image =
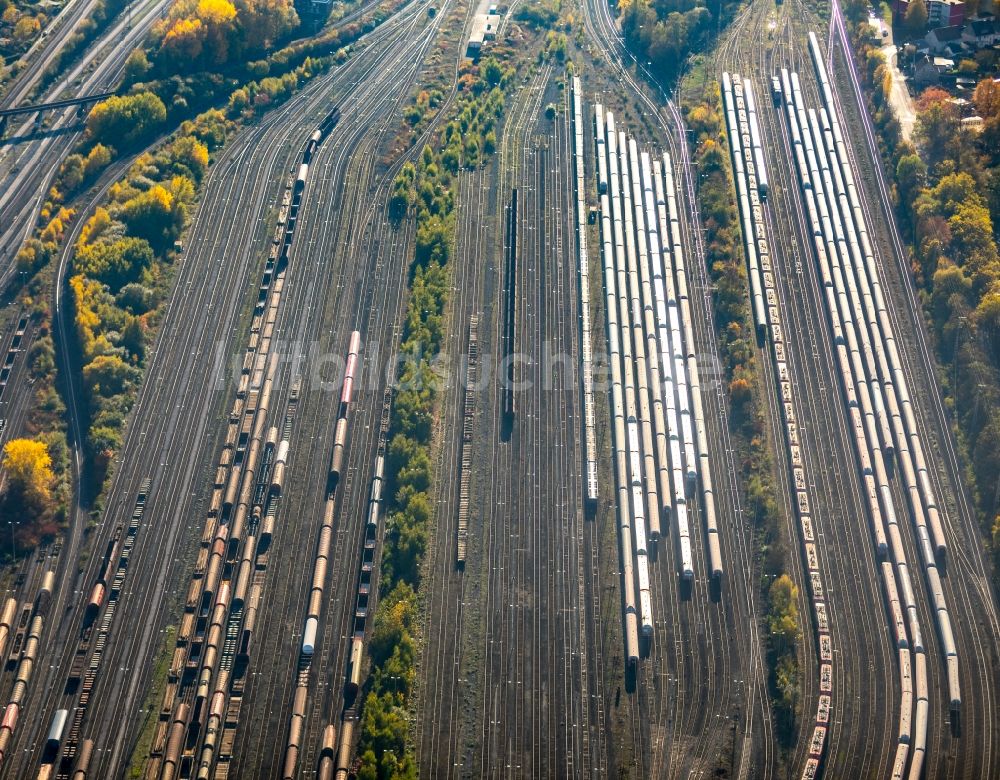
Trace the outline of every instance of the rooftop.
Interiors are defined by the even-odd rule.
[[[932,35],[941,43],[960,40],[963,31],[963,27],[959,25],[954,25],[946,27],[936,28],[930,31],[927,35]]]
[[[968,28],[977,37],[993,34],[998,31],[998,23],[994,20],[978,19],[969,23]]]

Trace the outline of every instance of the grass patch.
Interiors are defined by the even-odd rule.
[[[164,630],[163,639],[152,677],[153,683],[148,692],[143,707],[145,713],[140,734],[130,758],[127,776],[130,780],[139,780],[143,777],[147,758],[149,756],[159,717],[158,703],[162,702],[167,682],[167,671],[175,649],[177,628],[173,625],[168,625]]]

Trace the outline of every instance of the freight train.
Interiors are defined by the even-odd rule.
[[[153,738],[148,773],[169,779],[192,771],[199,780],[212,776],[213,768],[227,756],[227,714],[232,715],[230,682],[233,669],[245,668],[251,652],[261,598],[261,584],[254,581],[254,570],[266,567],[266,553],[273,530],[273,508],[283,491],[289,452],[287,433],[280,438],[276,427],[267,423],[277,361],[271,349],[298,212],[308,183],[309,166],[320,143],[338,122],[340,110],[333,108],[306,142],[295,173],[289,180],[279,206],[278,221],[263,272],[250,329],[248,346],[220,459],[202,539],[202,546],[190,586],[165,691],[160,724]],[[296,380],[290,396],[290,410],[298,393]],[[329,481],[336,485],[336,473],[332,468]]]

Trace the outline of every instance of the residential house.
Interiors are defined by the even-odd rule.
[[[1000,42],[1000,24],[994,19],[978,19],[972,21],[965,26],[962,36],[963,41],[973,48],[977,50],[992,46]]]
[[[924,39],[930,53],[938,55],[953,56],[961,51],[963,47],[962,37],[963,33],[963,27],[956,25],[936,28],[928,32]]]
[[[954,68],[954,60],[942,57],[933,57],[925,56],[915,62],[913,68],[913,81],[916,88],[920,90],[940,84],[942,80],[942,75],[948,72]]]

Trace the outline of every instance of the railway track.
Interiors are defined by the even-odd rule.
[[[694,178],[686,146],[688,141],[679,112],[660,87],[652,81],[653,90],[659,90],[659,102],[650,99],[642,80],[651,81],[641,68],[630,70],[635,61],[625,50],[607,7],[599,1],[585,4],[585,24],[593,39],[600,45],[624,85],[656,127],[677,161],[678,205],[686,217],[680,241],[689,260],[690,286],[695,341],[701,368],[708,380],[704,381],[707,431],[714,452],[713,463],[723,556],[733,555],[738,564],[728,566],[726,593],[733,594],[735,602],[711,590],[707,584],[697,586],[692,607],[678,603],[673,609],[688,609],[690,625],[710,625],[701,647],[730,647],[737,636],[743,645],[738,670],[734,657],[725,654],[713,661],[715,674],[708,683],[708,702],[715,701],[718,715],[705,723],[712,734],[695,739],[684,734],[697,734],[701,700],[689,706],[695,720],[674,730],[668,751],[660,733],[657,762],[671,756],[670,771],[681,774],[693,767],[723,762],[742,778],[758,770],[769,776],[775,764],[770,712],[757,617],[754,559],[751,530],[742,515],[736,467],[725,421],[728,417],[726,400],[718,378],[711,295],[700,231],[689,226],[700,224],[692,184]],[[646,734],[635,750],[640,757],[654,746]],[[673,700],[660,691],[652,698],[654,707],[662,707]],[[677,713],[665,713],[656,720],[667,725],[677,720]],[[712,617],[706,622],[693,622],[697,613]],[[645,729],[638,707],[634,721]],[[691,765],[676,757],[689,752]],[[673,641],[671,630],[664,628],[669,643]],[[712,612],[705,602],[719,604]],[[696,555],[705,547],[695,544]],[[638,763],[638,772],[647,771]]]
[[[437,541],[424,561],[424,654],[420,660],[413,735],[421,770],[435,776],[551,774],[602,776],[616,770],[670,778],[721,770],[745,778],[779,773],[762,661],[754,538],[742,511],[723,389],[705,388],[706,417],[727,575],[721,588],[711,581],[706,529],[692,520],[692,587],[678,586],[676,538],[665,537],[651,566],[652,654],[640,662],[637,688],[609,694],[623,666],[614,588],[606,589],[608,503],[588,523],[581,487],[585,456],[578,360],[558,364],[544,384],[545,355],[579,355],[573,139],[567,95],[556,92],[553,66],[543,64],[511,102],[498,161],[458,177],[459,225],[449,352],[455,361],[466,352],[469,316],[477,315],[483,364],[499,359],[501,282],[499,206],[515,186],[520,194],[514,352],[529,355],[516,374],[534,384],[517,392],[512,418],[505,421],[500,386],[490,380],[471,417],[467,573],[455,570],[453,556],[465,386],[458,379],[441,394]],[[188,350],[157,348],[135,409],[104,517],[88,534],[74,533],[62,554],[52,547],[22,564],[24,593],[56,564],[61,574],[45,639],[50,662],[39,667],[25,695],[34,716],[21,722],[0,775],[21,776],[42,766],[45,728],[72,695],[65,688],[97,558],[72,569],[84,543],[98,550],[131,510],[130,497],[149,474],[149,512],[135,536],[133,561],[146,576],[128,581],[115,608],[101,662],[119,676],[99,675],[74,739],[95,737],[94,772],[119,775],[148,713],[142,702],[164,628],[179,612],[183,583],[195,560],[196,523],[208,506],[202,484],[223,438],[215,422],[225,414],[233,387],[224,379],[229,347],[250,321],[249,292],[273,224],[273,199],[317,117],[342,101],[351,114],[314,163],[288,278],[288,301],[275,323],[285,364],[274,375],[274,396],[284,399],[303,373],[307,379],[292,427],[291,474],[260,591],[258,642],[250,658],[238,724],[227,728],[232,762],[215,773],[279,778],[285,771],[260,733],[287,733],[297,683],[308,685],[298,769],[308,775],[318,763],[326,728],[358,714],[342,685],[350,657],[358,557],[364,540],[369,478],[379,443],[377,404],[388,380],[380,368],[398,341],[414,226],[392,224],[384,210],[393,176],[415,150],[387,165],[382,158],[439,27],[413,2],[359,45],[359,55],[241,135],[213,168],[159,342],[190,345]],[[865,513],[866,497],[852,474],[847,421],[835,413],[837,377],[823,357],[830,345],[809,236],[781,121],[763,122],[777,190],[766,221],[782,271],[774,292],[797,335],[787,360],[806,419],[802,432],[816,513],[838,664],[826,771],[888,773],[900,699],[890,680],[897,675]],[[904,371],[915,393],[921,437],[945,450],[930,477],[946,508],[943,519],[952,552],[945,590],[963,652],[962,689],[973,692],[956,733],[939,710],[931,728],[930,763],[941,776],[972,778],[995,767],[989,674],[996,662],[997,624],[947,428],[921,330],[919,311],[910,306],[903,258],[891,232],[881,239],[879,274],[896,301],[893,326],[904,334]],[[630,99],[653,119],[642,132],[672,150],[699,361],[715,356],[712,307],[683,123],[674,104],[658,105],[640,67],[629,67],[607,6],[594,0],[584,4],[585,28],[622,84],[621,94],[598,96],[613,106]],[[306,591],[288,563],[313,545],[323,502],[321,469],[332,442],[330,381],[322,355],[339,352],[353,328],[365,335],[358,406],[353,410],[344,478],[336,500],[333,551],[317,646],[324,649],[307,666],[298,662]],[[783,57],[805,73],[800,31],[810,15],[796,0],[775,16],[759,1],[742,14],[719,50],[760,88]],[[820,693],[816,674],[804,673],[803,710],[812,713]],[[803,718],[792,762],[802,764],[814,724]],[[871,156],[853,151],[851,161],[869,182],[878,180]],[[776,398],[781,379],[761,352],[768,395]],[[930,665],[931,690],[947,689],[943,665]],[[780,475],[787,516],[794,515],[789,474]],[[934,616],[923,598],[916,609],[926,634]],[[598,416],[597,444],[610,452],[607,422]],[[800,613],[810,614],[809,583],[800,578]],[[917,560],[917,542],[909,530],[903,536],[908,559]],[[778,441],[781,408],[771,406],[771,437]],[[546,101],[559,106],[554,123],[541,117]],[[601,312],[600,283],[594,280],[591,298]],[[128,729],[119,728],[122,712],[135,713]],[[866,219],[879,223],[879,210],[865,206]],[[905,507],[903,491],[893,486],[894,503]]]
[[[7,441],[21,436],[25,431],[25,423],[35,400],[35,394],[28,364],[28,354],[38,333],[36,320],[28,309],[19,307],[12,317],[10,336],[2,342],[4,348],[0,355],[0,410],[0,453]],[[0,473],[0,490],[6,482],[6,473]]]
[[[259,257],[259,247],[270,230],[263,226],[267,219],[265,211],[261,222],[257,222],[258,212],[245,208],[240,210],[240,219],[196,224],[188,245],[197,252],[204,248],[216,257],[228,255],[243,262],[216,265],[214,273],[202,278],[181,272],[177,287],[178,293],[196,301],[191,309],[200,313],[195,317],[168,314],[164,334],[169,334],[172,326],[187,327],[189,335],[179,337],[178,343],[221,345],[226,341],[220,334],[229,332],[228,314],[219,321],[218,312],[236,312],[235,298],[242,286],[233,282],[238,270],[245,274],[249,257]],[[248,134],[248,141],[234,144],[213,171],[225,170],[247,155],[250,149],[263,141],[269,153],[259,159],[256,177],[230,178],[226,183],[229,188],[213,194],[211,187],[203,202],[203,211],[211,212],[212,208],[253,201],[232,191],[252,192],[254,187],[266,191],[265,184],[274,169],[267,166],[280,165],[281,144],[274,143],[274,138],[281,137],[289,131],[280,121],[283,111],[300,112],[304,120],[300,133],[305,133],[306,122],[323,104],[328,104],[330,87],[343,89],[344,85],[364,77],[364,71],[352,62],[330,77],[311,87],[304,93]],[[147,383],[137,405],[136,416],[140,416],[143,410],[172,409],[172,423],[149,428],[149,422],[131,425],[129,436],[130,442],[146,445],[153,454],[151,460],[161,464],[155,471],[160,472],[166,464],[157,455],[161,452],[183,450],[175,445],[167,446],[162,443],[178,433],[177,425],[178,415],[185,404],[183,400],[148,403],[153,387],[163,399],[182,399],[190,396],[193,377],[211,374],[213,362],[225,363],[224,352],[215,355],[211,346],[193,347],[187,361],[200,360],[205,367],[201,371],[183,370],[170,372],[171,381],[157,385],[154,381]],[[130,632],[127,627],[123,629],[133,653],[141,653],[141,657],[149,659],[161,614],[165,617],[169,611],[158,614],[155,609],[141,616],[140,629]],[[154,523],[148,549],[163,549],[164,543],[175,544],[178,538],[180,511],[178,506],[173,522]],[[153,575],[136,589],[148,593],[151,588],[160,593],[170,590],[164,587],[172,561],[171,556],[160,556],[160,562],[153,570]],[[227,252],[226,247],[236,240],[234,236],[255,232],[258,238],[239,252]],[[205,409],[187,434],[197,440],[209,431],[206,424],[210,413]],[[197,466],[203,470],[207,465],[201,456],[187,464],[187,473],[181,475],[182,482],[189,484]],[[120,761],[125,732],[119,732],[117,750],[104,752],[102,758]],[[151,499],[155,513],[162,513],[163,506],[156,502],[157,489],[161,487],[155,475]],[[199,340],[193,336],[206,315],[215,328],[206,329]],[[135,697],[139,693],[138,680],[134,676],[125,694]],[[171,492],[175,495],[186,495],[186,488],[180,490],[176,474]],[[133,669],[134,662],[122,659],[118,662],[127,669]],[[160,361],[154,353],[151,372],[155,372]],[[146,551],[141,536],[137,551],[140,556]],[[147,441],[154,430],[157,443]],[[134,622],[137,616],[135,612],[129,612],[129,617]],[[113,637],[112,645],[125,640]],[[219,294],[217,290],[226,290],[229,297]],[[206,232],[210,241],[216,241],[214,247],[206,241]],[[216,365],[216,370],[225,373],[222,365]],[[190,388],[187,392],[179,390],[186,384]],[[121,649],[113,646],[110,652],[117,653]],[[218,244],[224,234],[227,243]],[[99,699],[103,692],[99,688],[96,695]],[[114,506],[114,492],[109,505]],[[96,730],[101,731],[105,726],[97,725]],[[251,226],[258,226],[252,232],[247,228]],[[184,309],[176,306],[171,312]],[[69,668],[57,664],[54,668]],[[153,598],[146,603],[157,603]],[[178,599],[175,591],[171,598]],[[137,646],[141,638],[142,648]],[[372,53],[376,56],[377,46]]]
[[[457,511],[453,491],[459,454],[455,433],[464,426],[455,414],[460,405],[461,372],[451,372],[460,380],[452,383],[442,402],[448,413],[441,434],[444,443],[440,448],[437,544],[430,546],[425,572],[424,592],[441,594],[430,600],[424,627],[426,641],[417,688],[417,711],[425,713],[417,727],[418,759],[423,771],[438,776],[457,777],[468,771],[472,756],[468,718],[475,710],[475,679],[481,658],[472,644],[478,637],[477,625],[482,595],[479,578],[492,531],[491,502],[486,503],[482,495],[491,489],[478,468],[470,479],[470,510],[466,548],[467,574],[458,573],[448,552],[452,543],[448,519]],[[461,356],[468,345],[461,340],[462,322],[477,315],[481,376],[477,389],[477,410],[472,432],[473,463],[489,458],[498,469],[500,420],[496,415],[500,341],[497,301],[502,295],[502,225],[500,204],[508,200],[513,149],[524,142],[523,128],[529,102],[515,96],[513,106],[508,106],[498,154],[488,166],[460,176],[456,259],[452,266],[455,277],[449,317],[452,340],[448,353]]]
[[[424,573],[425,592],[437,594],[428,600],[423,630],[426,643],[417,683],[416,711],[424,714],[416,722],[417,756],[423,772],[450,778],[461,769],[461,713],[468,704],[468,686],[462,686],[468,633],[464,613],[467,606],[465,561],[478,556],[482,539],[481,510],[478,496],[482,488],[482,476],[474,465],[483,455],[483,389],[493,383],[496,369],[491,343],[486,340],[486,326],[492,327],[492,306],[483,298],[485,272],[494,267],[491,222],[496,210],[497,191],[491,183],[499,165],[495,162],[460,177],[456,257],[453,267],[455,281],[449,314],[451,342],[446,351],[451,355],[472,354],[471,341],[474,319],[477,342],[473,410],[470,415],[468,392],[463,392],[465,383],[473,379],[471,365],[467,376],[461,362],[453,366],[442,403],[445,410],[458,410],[465,400],[462,416],[448,414],[441,426],[440,458],[434,472],[439,475],[438,520],[435,543],[429,544]],[[463,470],[468,474],[465,554],[460,562],[450,554],[452,544],[461,540],[461,528],[462,496],[454,494]],[[469,328],[460,326],[465,317]],[[462,429],[461,440],[454,433]],[[465,452],[470,460],[466,468]]]
[[[893,694],[863,693],[883,689],[882,682],[896,678],[876,576],[877,569],[870,546],[859,542],[869,533],[866,521],[855,527],[861,536],[836,533],[855,518],[864,518],[866,502],[857,481],[847,481],[842,464],[851,463],[854,455],[845,436],[844,424],[830,419],[829,406],[837,403],[838,381],[822,358],[831,348],[824,337],[825,319],[809,292],[815,273],[804,237],[811,234],[796,220],[798,192],[786,186],[785,156],[773,152],[781,147],[782,130],[769,106],[758,100],[758,109],[773,182],[770,208],[766,209],[768,229],[777,264],[775,276],[787,334],[798,334],[787,342],[793,385],[803,406],[801,429],[804,457],[812,482],[821,563],[824,567],[838,673],[834,678],[834,711],[828,753],[831,757],[847,756],[852,762],[859,752],[883,767],[892,760],[885,747],[894,728]],[[774,16],[768,4],[756,4],[741,19],[740,27],[733,31],[718,61],[735,63],[743,75],[751,77],[760,96],[768,86],[777,60],[797,57],[791,44],[796,33],[786,11]],[[803,712],[814,712],[819,691],[816,682],[819,672],[812,659],[818,657],[811,632],[807,632],[808,663],[803,670]],[[761,358],[772,420],[781,420],[781,410],[774,402],[777,380],[769,357]],[[803,766],[814,725],[805,716],[799,722],[795,766]],[[872,726],[859,735],[846,733],[842,726],[874,711],[882,713]],[[809,582],[799,579],[800,615],[810,615]],[[796,572],[806,571],[797,544],[789,552]],[[791,496],[791,485],[785,480],[782,495]],[[769,42],[765,45],[745,46],[751,40]],[[827,765],[828,771],[837,771],[835,762]],[[858,618],[866,629],[857,632]]]
[[[352,183],[344,187],[349,196],[359,198],[356,207],[338,208],[333,214],[358,215],[358,223],[343,222],[332,238],[308,237],[309,244],[342,246],[345,253],[358,252],[357,265],[368,269],[362,282],[339,282],[337,294],[326,297],[324,316],[338,320],[346,302],[367,339],[358,391],[361,399],[351,424],[353,431],[335,532],[331,586],[326,619],[320,622],[321,646],[327,648],[309,675],[321,694],[313,699],[308,712],[305,744],[300,763],[304,768],[315,765],[316,730],[339,718],[353,612],[353,599],[349,596],[356,582],[355,557],[360,553],[363,525],[354,520],[362,515],[359,503],[367,496],[363,474],[369,470],[378,432],[365,402],[377,396],[379,385],[386,380],[381,364],[391,353],[396,341],[405,267],[401,261],[408,257],[413,229],[393,230],[381,212],[395,170],[379,172],[376,178],[367,162],[375,158],[379,141],[395,121],[407,92],[400,90],[393,106],[375,132],[363,139],[364,115],[356,117],[359,137],[344,144],[362,164],[358,171],[349,166],[342,180]],[[325,398],[306,396],[303,409],[304,431],[320,429],[308,446],[305,463],[322,461],[324,445],[329,453],[329,432],[323,428]],[[290,689],[301,670],[290,670],[267,660],[262,661],[268,677],[270,708],[287,708],[291,702]],[[295,587],[270,599],[268,620],[283,621],[284,614],[301,614],[301,588]],[[317,497],[321,497],[316,473],[305,476],[305,485],[294,488],[295,495],[304,495],[297,517],[318,517]],[[250,750],[259,751],[253,719],[241,739]],[[254,766],[257,772],[274,772],[279,768],[260,755],[261,765],[246,761],[239,766]],[[262,700],[252,707],[253,718],[271,722]],[[286,640],[284,649],[274,651],[279,659],[297,654],[297,645]],[[315,201],[325,209],[334,207],[320,189]],[[305,223],[314,225],[314,232],[331,230],[322,219]],[[324,174],[324,180],[338,187],[342,176]],[[353,236],[365,236],[357,251]],[[413,57],[413,53],[400,52],[400,58]],[[355,267],[348,259],[344,269]],[[374,205],[365,209],[368,197]],[[400,86],[409,84],[400,77]],[[422,44],[432,41],[430,34]]]
[[[993,600],[983,566],[976,521],[962,483],[948,422],[937,386],[934,361],[927,346],[928,338],[908,265],[908,257],[899,236],[878,155],[878,147],[869,117],[861,106],[859,77],[848,52],[844,22],[838,4],[834,4],[829,39],[835,44],[826,57],[841,56],[831,81],[833,102],[851,128],[864,140],[864,149],[848,143],[848,157],[863,193],[861,204],[865,219],[873,232],[877,278],[888,292],[888,309],[893,331],[901,342],[902,371],[915,398],[916,427],[928,454],[929,476],[934,494],[945,499],[941,511],[949,553],[947,568],[941,571],[944,594],[953,616],[951,621],[960,655],[959,673],[963,692],[976,691],[973,699],[963,696],[961,719],[945,728],[942,707],[935,718],[933,702],[927,764],[947,777],[972,777],[997,765],[996,744],[994,686],[983,683],[995,674],[1000,634]],[[852,93],[850,98],[843,98],[841,90]],[[938,665],[930,661],[930,673]]]
[[[15,135],[0,144],[0,175],[5,183],[0,197],[0,212],[3,216],[0,232],[0,257],[5,258],[0,273],[0,290],[4,290],[16,274],[15,254],[34,227],[43,198],[38,193],[46,193],[62,161],[80,138],[83,130],[75,106],[59,112],[49,123],[50,132],[35,138],[34,120],[29,118],[12,131]],[[38,99],[45,103],[74,94],[93,94],[113,89],[121,77],[127,57],[145,38],[148,31],[168,5],[170,0],[144,0],[139,6],[112,23],[71,68]]]
[[[783,222],[791,230],[776,229],[786,264],[787,289],[782,293],[784,299],[797,304],[806,327],[798,326],[795,331],[808,333],[804,344],[795,344],[801,364],[813,364],[814,372],[806,375],[806,381],[818,387],[819,392],[805,387],[807,397],[813,395],[811,416],[816,418],[819,430],[826,428],[830,433],[828,406],[838,400],[830,395],[829,376],[817,362],[816,351],[823,353],[830,348],[828,337],[824,337],[826,317],[811,300],[820,288],[806,236],[812,231],[802,223],[803,206],[794,175],[785,171],[785,159],[792,147],[786,131],[777,123],[765,122],[765,134],[775,139],[766,146],[780,151],[776,156],[782,177],[791,182],[791,186],[778,189],[778,201],[791,199],[791,203],[772,212],[774,219]],[[887,649],[891,642],[871,642],[872,630],[885,625],[885,619],[881,614],[882,597],[877,586],[863,583],[871,580],[871,572],[878,570],[871,546],[860,542],[872,533],[862,524],[853,535],[825,534],[835,564],[834,573],[846,580],[839,589],[846,598],[840,609],[834,608],[832,620],[845,626],[854,649],[840,656],[848,665],[848,677],[842,688],[838,684],[838,698],[845,693],[871,690],[872,684],[885,688],[873,679],[875,670],[863,661],[866,643],[869,647],[870,658],[881,658],[879,678],[892,680],[897,674]],[[880,692],[876,706],[886,706],[880,719],[885,726],[857,733],[848,727],[863,713],[871,713],[871,707],[858,707],[854,701],[848,701],[849,711],[841,714],[842,720],[835,723],[829,750],[830,761],[845,762],[844,771],[857,771],[858,766],[877,767],[879,772],[888,772],[892,765],[896,714],[900,700],[893,695],[887,699]],[[798,3],[793,3],[788,21],[781,15],[770,28],[769,38],[777,38],[776,42],[766,47],[756,46],[739,60],[741,66],[758,77],[757,85],[765,88],[775,67],[774,62],[807,72],[812,70],[808,58],[802,54],[805,31],[809,24],[810,12]],[[939,719],[932,714],[927,759],[931,766],[937,766],[944,776],[973,776],[977,770],[970,769],[978,759],[972,759],[953,734],[950,741],[941,731],[946,719]],[[970,635],[976,664],[981,670],[977,676],[963,671],[963,690],[968,683],[981,688],[975,681],[982,678],[985,668],[979,658],[991,656],[989,635],[992,618],[988,617]],[[905,344],[919,341],[921,324],[916,310],[905,305],[888,308]],[[769,5],[760,3],[740,20],[751,26],[743,31],[743,40],[764,40]],[[914,616],[923,630],[924,640],[933,644],[935,620],[923,599],[918,599]],[[914,380],[907,369],[908,386],[916,387],[917,398],[934,408],[933,379]],[[928,664],[928,681],[932,696],[948,687],[943,674],[943,667],[932,662]],[[955,587],[960,594],[971,594],[966,581],[977,583],[975,561],[965,560],[967,577],[955,578]],[[842,506],[843,479],[836,472],[827,493],[832,507]],[[921,560],[909,530],[903,529],[902,541],[906,559],[912,562]],[[947,495],[953,489],[949,484],[941,491],[945,469],[939,465],[930,470],[935,493]],[[905,492],[897,488],[898,480],[892,487],[892,503],[906,512]],[[817,92],[810,79],[803,79],[803,90],[808,100],[817,101]],[[952,587],[949,576],[944,582],[946,599],[953,610]],[[875,179],[873,166],[866,175],[863,163],[863,174],[858,181],[867,183]],[[987,728],[985,734],[979,733],[972,739],[984,739],[987,746],[992,742]],[[872,208],[863,199],[862,208],[871,224]],[[880,238],[877,242],[884,252],[891,252],[893,248]],[[911,321],[899,326],[900,312],[909,314]],[[734,57],[739,47],[726,49],[727,56]],[[849,160],[856,161],[858,154],[851,150]],[[827,767],[827,771],[838,771],[836,763]],[[858,615],[866,628],[858,630]],[[847,459],[837,459],[844,463],[851,461],[851,455],[847,452]],[[850,617],[836,618],[839,610]],[[904,698],[904,711],[908,713],[908,700]],[[878,267],[884,276],[885,266],[881,263]],[[963,609],[969,602],[960,597]],[[879,631],[884,638],[887,633],[884,627]],[[988,701],[975,706],[989,707]],[[953,511],[957,502],[948,502]],[[824,447],[823,460],[829,460]],[[962,625],[968,625],[969,620],[960,620]],[[769,49],[770,59],[764,55]],[[972,594],[979,586],[973,585]]]

